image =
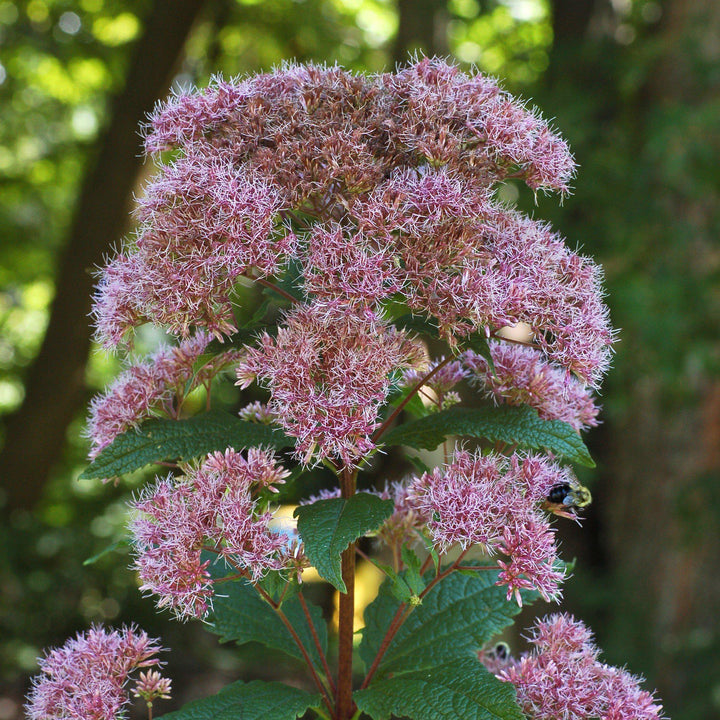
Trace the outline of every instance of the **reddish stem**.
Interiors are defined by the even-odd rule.
[[[291,302],[292,304],[299,303],[298,299],[293,296],[289,293],[284,290],[273,283],[263,278],[255,278],[255,282],[268,288],[272,290]]]
[[[353,670],[352,666],[353,646],[355,563],[355,543],[351,543],[341,556],[342,578],[346,588],[346,593],[340,593],[339,604],[338,653],[338,675],[336,689],[336,720],[348,720],[354,714],[354,703],[352,697],[352,682]],[[345,468],[340,477],[342,497],[348,500],[355,492],[355,486],[356,474]]]
[[[377,441],[387,429],[412,398],[422,387],[426,383],[441,369],[454,359],[451,355],[442,361],[413,387],[406,397],[402,400],[391,414],[375,432],[372,438],[373,443]]]
[[[315,684],[323,696],[323,700],[332,713],[332,703],[325,686],[322,682],[302,641],[287,617],[272,597],[259,586],[255,585],[256,589],[266,602],[271,606],[285,626],[298,647],[310,671]]]
[[[298,597],[302,608],[314,642],[322,663],[324,671],[330,685],[331,692],[335,694],[335,685],[328,665],[327,660],[318,636],[307,605],[302,592],[298,592]]]
[[[396,634],[404,622],[414,609],[414,605],[408,606],[408,603],[401,603],[396,612],[384,637],[380,647],[366,676],[360,689],[363,689],[367,687],[375,673],[384,655]],[[452,564],[442,572],[438,573],[418,596],[421,600],[431,591],[433,587],[455,570],[468,550],[464,550]],[[428,565],[428,558],[423,566]]]

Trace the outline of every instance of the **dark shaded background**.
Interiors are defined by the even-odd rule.
[[[566,606],[593,627],[606,660],[647,676],[675,720],[703,720],[720,714],[720,562],[720,443],[718,300],[720,157],[720,4],[713,0],[243,0],[0,0],[0,369],[2,542],[0,557],[0,720],[16,719],[38,652],[93,622],[137,621],[175,650],[168,665],[181,699],[216,690],[227,680],[264,672],[250,654],[220,647],[196,625],[181,626],[153,613],[151,601],[140,598],[125,555],[116,552],[85,568],[81,562],[122,536],[125,498],[142,477],[118,488],[77,481],[86,449],[81,433],[86,400],[118,370],[116,360],[91,351],[88,316],[92,272],[129,229],[129,209],[144,172],[137,127],[170,86],[204,85],[212,73],[239,74],[268,68],[285,58],[337,62],[355,70],[387,70],[414,50],[448,55],[503,78],[507,88],[534,100],[569,139],[580,165],[575,194],[559,209],[554,199],[540,197],[535,212],[605,265],[613,323],[622,328],[615,366],[604,386],[604,424],[588,436],[599,469],[582,477],[596,498],[583,529],[562,525],[564,556],[579,558],[574,578],[565,585]],[[519,192],[518,203],[532,209],[533,198]],[[272,660],[279,673],[293,672]]]

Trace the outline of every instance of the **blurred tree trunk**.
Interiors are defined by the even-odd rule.
[[[192,26],[206,0],[156,0],[146,20],[144,33],[134,49],[124,89],[113,101],[110,123],[99,144],[97,155],[86,174],[77,203],[73,222],[59,262],[49,323],[41,348],[26,376],[24,400],[19,410],[6,418],[5,442],[0,458],[7,510],[32,507],[63,448],[68,426],[83,402],[84,378],[91,337],[88,314],[94,278],[92,270],[103,263],[103,255],[118,245],[127,225],[130,196],[142,164],[138,127],[159,97],[166,91],[175,65]]]
[[[596,516],[599,536],[583,540],[600,548],[599,562],[605,563],[603,583],[608,601],[601,612],[600,639],[611,661],[628,662],[632,670],[649,675],[672,717],[708,717],[714,668],[702,658],[718,658],[707,649],[717,641],[716,609],[720,606],[720,534],[718,529],[716,484],[720,473],[720,384],[704,370],[693,370],[693,336],[691,332],[686,348],[655,347],[660,361],[644,362],[642,352],[624,366],[622,412],[616,411],[599,434],[605,444],[593,449],[602,475],[597,487]],[[716,0],[670,0],[657,6],[663,13],[649,40],[625,47],[612,41],[613,22],[605,7],[592,0],[553,0],[555,38],[546,90],[546,107],[556,113],[574,93],[574,103],[585,102],[595,115],[589,122],[605,129],[604,139],[616,137],[627,141],[626,186],[617,186],[618,195],[635,195],[637,211],[643,204],[656,208],[658,214],[642,221],[626,213],[627,247],[604,259],[611,264],[649,237],[651,242],[635,272],[645,272],[650,291],[658,299],[673,289],[663,286],[662,254],[679,261],[671,271],[701,285],[718,264],[716,240],[712,230],[712,214],[716,212],[717,175],[713,198],[696,190],[691,173],[703,159],[696,156],[680,122],[696,113],[699,122],[720,99],[717,69],[720,5]],[[669,316],[639,316],[640,309],[623,308],[626,318],[616,318],[626,329],[617,352],[637,344],[642,324],[671,324]],[[664,354],[673,352],[685,357],[676,376],[670,381],[661,366]],[[688,174],[685,185],[671,181],[669,170],[679,167]],[[617,74],[621,56],[636,73],[635,78]],[[703,310],[687,306],[688,325]],[[633,667],[632,653],[650,663],[645,667]],[[672,307],[673,299],[660,299],[656,308]],[[714,66],[716,71],[702,75],[701,68]],[[586,174],[578,186],[595,181]],[[595,207],[580,210],[592,216]]]
[[[411,53],[419,51],[429,56],[437,55],[444,56],[448,54],[447,22],[447,0],[398,0],[398,18],[399,24],[393,52],[393,57],[396,63],[403,64],[407,62]]]

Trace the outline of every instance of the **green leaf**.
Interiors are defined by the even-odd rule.
[[[300,689],[277,682],[265,682],[257,680],[248,683],[238,681],[226,687],[215,695],[188,703],[182,709],[162,716],[159,720],[292,720],[303,715],[310,707],[319,707],[322,701],[320,695],[312,695]]]
[[[573,462],[589,467],[596,466],[578,433],[569,424],[556,420],[541,420],[534,409],[526,406],[506,406],[475,408],[452,408],[393,428],[384,435],[382,440],[385,445],[404,445],[419,449],[433,450],[452,434],[503,442],[525,448],[546,450]]]
[[[392,514],[395,508],[391,499],[383,500],[377,496],[367,493],[357,493],[348,499],[336,498],[323,500],[296,508],[294,514],[298,519],[298,531],[305,545],[305,551],[311,563],[317,570],[319,574],[341,592],[348,592],[342,579],[340,555],[352,542],[370,532],[377,530]]]
[[[392,321],[392,324],[399,329],[413,332],[419,335],[427,336],[436,339],[440,338],[437,324],[421,316],[410,313],[401,316]]]
[[[413,592],[405,579],[395,572],[391,566],[380,562],[373,558],[369,558],[370,562],[385,574],[390,582],[390,590],[393,595],[399,602],[404,603],[408,602],[413,595]]]
[[[143,422],[137,430],[132,429],[115,438],[112,444],[105,448],[80,476],[81,479],[102,478],[112,477],[136,470],[150,464],[168,460],[187,460],[215,451],[223,451],[230,446],[238,450],[248,447],[261,446],[279,449],[292,445],[292,441],[279,430],[266,425],[244,421],[224,412],[214,410],[183,420],[153,419]]]
[[[452,573],[440,582],[423,598],[423,602],[409,615],[387,648],[375,676],[382,677],[390,673],[424,670],[451,660],[472,657],[500,631],[511,623],[520,610],[516,602],[506,600],[506,589],[495,585],[498,575],[497,571],[484,571],[470,575]],[[389,581],[384,581],[376,598],[365,610],[365,626],[360,647],[360,655],[367,668],[371,666],[383,641],[386,631],[400,604]],[[537,597],[536,593],[523,594],[523,599],[531,602]]]
[[[420,572],[422,563],[415,552],[407,545],[403,545],[401,551],[402,560],[406,568],[405,579],[413,594],[417,596],[425,589],[426,585]]]
[[[373,683],[367,688],[353,693],[359,709],[377,720],[389,720],[390,716],[407,717],[416,720],[524,720],[524,716],[517,705],[514,687],[509,683],[501,682],[485,669],[477,658],[469,657],[454,660],[418,671],[403,673]]]
[[[130,546],[129,540],[125,538],[117,541],[106,547],[98,553],[82,562],[84,566],[88,566],[94,564],[103,557],[112,553],[121,548],[125,548]]]
[[[283,652],[299,660],[304,659],[294,639],[276,612],[259,594],[257,590],[245,579],[217,584],[209,628],[224,642],[233,641],[240,644],[254,641]],[[282,611],[298,635],[316,667],[322,672],[322,663],[309,626],[297,595],[283,601]],[[327,628],[320,608],[307,602],[310,615],[324,655],[327,651]],[[211,567],[212,575],[223,576],[218,571],[219,562]]]
[[[486,336],[482,333],[475,332],[462,339],[461,346],[468,348],[485,359],[493,375],[496,375],[496,370],[494,362]]]

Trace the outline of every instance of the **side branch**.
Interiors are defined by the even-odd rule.
[[[375,432],[372,438],[373,442],[376,442],[388,428],[407,404],[434,375],[438,372],[446,365],[454,359],[452,355],[442,361],[413,387],[406,397],[402,400],[391,414]]]
[[[256,585],[254,586],[262,597],[271,606],[285,626],[298,647],[311,673],[314,682],[318,689],[321,693],[324,701],[332,714],[333,707],[331,699],[324,684],[318,675],[313,663],[302,641],[287,617],[277,603],[273,600],[271,596],[260,587]]]
[[[318,636],[307,605],[302,592],[298,592],[298,597],[315,645],[321,660],[325,674],[329,682],[331,691],[335,693],[336,689],[327,660]]]
[[[366,688],[377,670],[382,659],[393,639],[405,621],[415,608],[406,602],[402,602],[399,606],[391,622],[370,668],[362,684],[361,689]],[[428,584],[419,595],[421,600],[443,579],[456,570],[468,550],[464,550],[450,566],[443,571],[438,573]]]

